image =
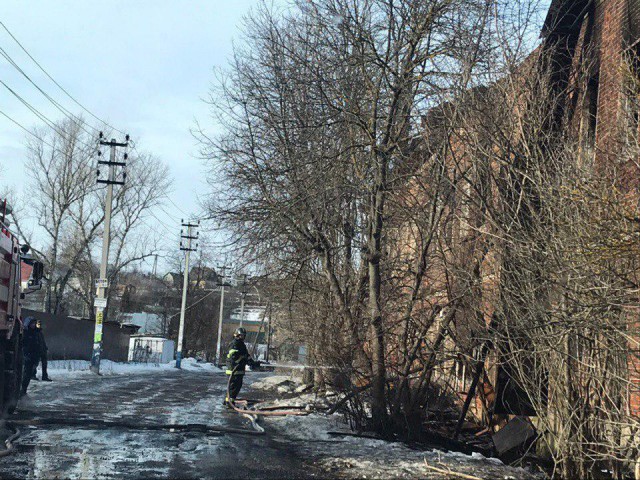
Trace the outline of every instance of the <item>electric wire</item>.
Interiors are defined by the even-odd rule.
[[[16,125],[30,135],[34,137],[46,145],[53,149],[55,149],[55,147],[43,139],[27,128],[25,127],[17,121],[12,118],[4,112],[0,110],[0,115],[2,115],[10,121]]]
[[[185,308],[185,312],[200,303],[213,294],[219,291],[218,289],[214,289],[209,292],[205,295]],[[181,311],[169,317],[168,318],[170,319],[180,315]]]
[[[13,59],[1,46],[0,49],[0,54],[30,83],[66,117],[71,120],[77,123],[82,129],[86,133],[92,136],[96,134],[90,131],[85,128],[85,125],[97,132],[100,130],[84,122],[78,117],[68,110],[58,102],[33,81],[30,77]]]
[[[64,152],[50,143],[46,140],[39,136],[35,133],[27,128],[4,112],[0,110],[0,114],[13,123],[28,134],[32,136],[43,144],[51,148],[53,151],[63,155],[66,153]]]
[[[25,106],[37,117],[58,134],[64,136],[64,133],[47,117],[29,103],[23,97],[10,87],[2,80],[0,80],[0,83]]]
[[[1,115],[24,131],[25,132],[55,151],[62,154],[64,153],[58,148],[39,136],[35,133],[24,126],[21,123],[14,119],[3,111],[0,110],[0,115]],[[167,230],[172,230],[176,226],[171,226],[159,218],[157,216],[151,209],[148,213]],[[156,232],[158,231],[157,226],[151,226],[144,220],[141,222],[151,230]],[[1,79],[0,82],[5,83],[1,81]]]
[[[164,222],[164,221],[157,217],[155,213],[151,210],[149,212],[153,218],[157,221],[168,230],[172,230],[176,227],[175,226],[171,226]]]
[[[177,223],[181,223],[182,218],[168,212],[165,209],[162,205],[159,205],[160,210],[172,220],[176,222]],[[165,197],[168,198],[166,199],[170,201],[170,199],[169,197]]]
[[[67,136],[67,133],[62,130],[50,119],[27,101],[23,97],[10,87],[2,80],[0,80],[0,84],[1,84],[26,107],[37,117],[42,121],[50,128],[63,138]],[[96,150],[98,145],[91,145],[79,140],[78,143],[86,148],[90,150]]]
[[[126,133],[114,127],[107,122],[96,115],[82,104],[63,87],[55,80],[29,52],[13,34],[1,20],[0,24],[22,50],[34,63],[62,92],[84,111],[103,124],[113,130],[125,136]]]
[[[30,77],[4,49],[0,46],[0,54],[46,98],[50,102],[66,117],[77,123],[84,132],[92,136],[95,134],[87,130],[83,121],[78,117],[59,103],[38,85]],[[29,52],[1,20],[0,24],[22,50],[33,62],[62,92],[84,111],[103,124],[111,129],[124,135],[124,132],[114,127],[107,122],[96,115],[82,104],[51,76],[47,71]],[[8,90],[25,106],[37,117],[58,134],[64,137],[64,133],[56,126],[54,122],[28,102],[20,95],[3,81],[0,80],[3,86]],[[31,131],[9,116],[5,112],[0,112],[3,116],[40,141],[44,144],[55,150],[59,150],[48,142]],[[189,215],[168,196],[167,200],[179,211],[188,217]],[[173,215],[168,212],[161,206],[161,211],[177,223],[178,217]],[[152,212],[152,216],[166,228],[171,228],[166,223],[161,220]],[[139,157],[141,155],[136,146],[133,142],[132,148]],[[85,125],[97,132],[100,131],[95,127],[88,124]],[[83,142],[79,143],[90,149],[96,147],[90,146]]]
[[[181,208],[172,200],[168,197],[169,202],[177,209],[181,212],[186,216],[188,216],[190,215]]]

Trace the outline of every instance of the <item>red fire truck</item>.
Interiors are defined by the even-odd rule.
[[[42,263],[34,261],[28,253],[29,246],[20,246],[17,237],[10,232],[6,216],[11,212],[5,200],[0,202],[0,403],[0,414],[12,413],[16,406],[20,390],[22,375],[23,364],[22,343],[23,327],[20,309],[24,295],[39,289],[41,285],[42,273]],[[21,287],[21,274],[23,262],[30,266],[31,274],[28,280],[28,287],[24,291]]]

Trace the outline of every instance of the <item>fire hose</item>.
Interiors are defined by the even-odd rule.
[[[13,453],[14,449],[13,443],[21,434],[20,430],[13,426],[11,423],[8,422],[4,424],[13,431],[13,434],[6,439],[4,443],[5,443],[5,449],[0,451],[0,458],[5,457]]]
[[[240,414],[246,415],[277,416],[302,416],[310,414],[303,407],[293,406],[279,406],[265,407],[258,409],[248,408],[248,401],[244,400],[237,400],[230,397],[230,387],[232,378],[239,366],[239,365],[232,370],[227,383],[227,393],[226,397],[229,405],[235,411]]]

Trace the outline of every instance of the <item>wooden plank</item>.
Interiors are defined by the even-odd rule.
[[[535,439],[537,435],[535,430],[530,421],[525,417],[514,417],[505,427],[504,427],[492,436],[494,444],[499,455],[501,456],[524,446]]]

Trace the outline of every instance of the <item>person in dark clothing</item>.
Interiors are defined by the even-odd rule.
[[[230,345],[227,357],[227,367],[226,374],[230,376],[228,396],[226,398],[224,404],[227,405],[236,399],[242,387],[246,364],[252,367],[256,364],[250,356],[244,341],[246,337],[246,330],[241,327],[234,332],[234,339]]]
[[[22,381],[21,396],[25,395],[33,374],[37,366],[41,351],[39,336],[36,329],[36,320],[32,317],[27,317],[24,321],[23,349],[24,361],[23,377]]]
[[[47,371],[48,358],[47,357],[48,349],[41,326],[41,322],[38,320],[36,323],[36,330],[38,335],[38,339],[40,348],[40,354],[38,360],[41,362],[42,378],[43,381],[52,381],[49,377]],[[37,380],[36,373],[38,364],[36,363],[33,371],[32,380]]]

